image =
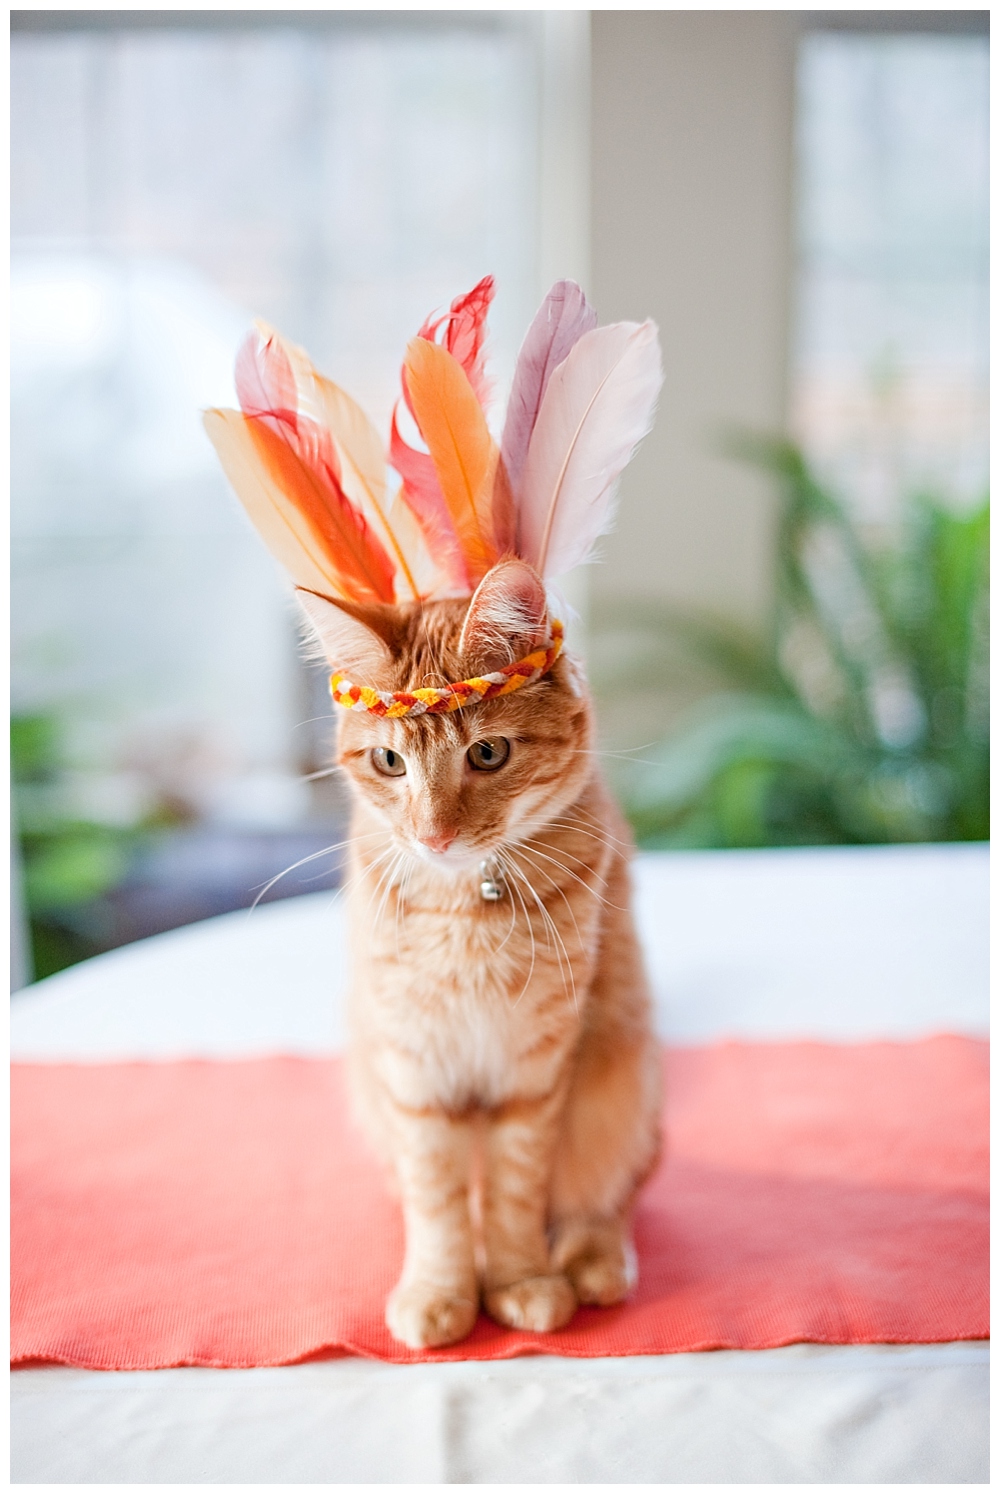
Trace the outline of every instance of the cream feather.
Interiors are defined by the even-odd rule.
[[[528,448],[521,485],[518,553],[545,578],[559,577],[587,559],[595,540],[610,524],[616,482],[637,445],[650,429],[663,376],[656,324],[648,320],[641,324],[623,322],[585,332],[549,379]]]
[[[397,574],[397,594],[417,600],[420,594],[407,551],[388,519],[387,472],[383,441],[365,412],[342,388],[318,373],[304,349],[283,338],[264,321],[257,319],[254,324],[259,337],[258,358],[265,358],[268,348],[274,348],[284,354],[292,373],[296,390],[294,404],[299,414],[328,430],[335,439],[342,466],[341,478],[344,491],[378,533],[395,563]]]

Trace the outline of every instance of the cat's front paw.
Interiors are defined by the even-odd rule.
[[[413,1349],[439,1347],[459,1341],[471,1332],[478,1314],[478,1300],[474,1288],[467,1294],[447,1291],[440,1286],[417,1282],[408,1284],[400,1283],[389,1297],[386,1310],[386,1322],[394,1338]]]
[[[577,1299],[572,1286],[563,1274],[554,1274],[527,1278],[504,1287],[494,1288],[485,1294],[485,1307],[490,1316],[505,1326],[543,1333],[554,1331],[569,1322],[577,1307]]]

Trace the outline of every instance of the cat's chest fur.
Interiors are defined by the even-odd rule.
[[[599,941],[601,901],[587,881],[566,874],[549,886],[535,877],[536,890],[509,874],[499,903],[483,903],[473,880],[466,891],[424,880],[408,894],[390,887],[379,917],[367,911],[363,882],[351,900],[352,964],[351,1023],[355,1042],[365,1046],[368,1060],[399,1102],[407,1106],[486,1107],[549,1092],[577,1041]]]

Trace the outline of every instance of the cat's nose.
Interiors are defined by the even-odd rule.
[[[455,832],[447,834],[443,834],[435,836],[420,836],[420,843],[434,852],[441,854],[447,851],[456,838]]]

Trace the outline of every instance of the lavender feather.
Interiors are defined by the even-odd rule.
[[[521,479],[531,436],[551,374],[564,360],[582,335],[597,326],[597,314],[588,303],[579,285],[569,280],[561,280],[552,287],[531,324],[520,349],[514,375],[501,444],[501,454],[515,501],[520,497]]]

